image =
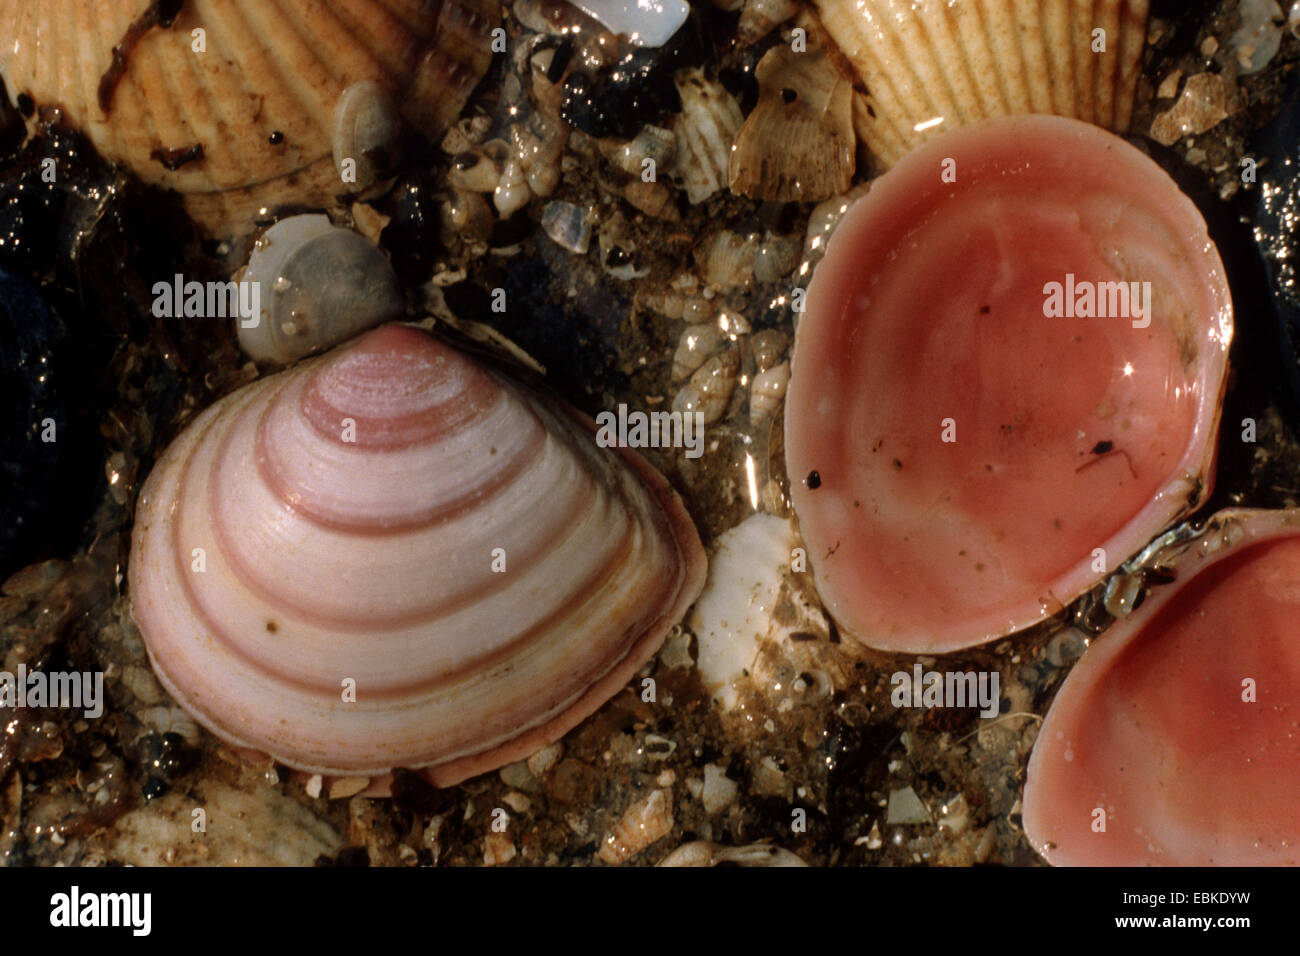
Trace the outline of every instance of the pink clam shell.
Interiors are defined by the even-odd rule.
[[[1023,811],[1025,834],[1045,860],[1064,865],[1298,865],[1300,856],[1300,511],[1228,510],[1212,519],[1203,537],[1174,560],[1177,582],[1154,589],[1140,607],[1098,639],[1069,674],[1043,722],[1028,766]]]
[[[682,504],[663,478],[632,452],[610,453],[595,447],[591,423],[558,402],[519,386],[418,330],[390,324],[333,352],[242,388],[199,415],[158,461],[139,498],[129,575],[133,608],[155,669],[169,692],[204,725],[232,745],[263,751],[295,769],[335,776],[381,775],[397,767],[422,768],[436,784],[448,785],[522,757],[565,733],[620,689],[652,654],[700,591],[706,571],[703,550]],[[355,681],[356,702],[344,701],[345,680]]]
[[[1222,265],[1196,208],[1149,158],[1111,134],[1076,120],[1050,116],[1014,116],[965,126],[922,146],[884,176],[846,213],[814,274],[797,332],[786,410],[786,457],[795,508],[820,594],[842,629],[874,648],[923,653],[944,652],[980,644],[1042,620],[1094,585],[1208,493],[1232,326],[1231,305]],[[1091,282],[1150,282],[1149,327],[1132,317],[1046,317],[1044,287],[1071,276]]]

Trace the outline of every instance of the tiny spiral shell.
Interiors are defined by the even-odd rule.
[[[711,424],[721,419],[727,411],[739,372],[739,360],[735,349],[729,349],[711,357],[700,366],[674,398],[673,411],[688,413],[698,412],[702,415],[704,424]]]
[[[787,388],[790,376],[790,367],[788,362],[784,362],[756,374],[751,383],[750,412],[751,422],[757,424],[772,414],[783,399]]]

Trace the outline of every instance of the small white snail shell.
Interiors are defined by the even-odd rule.
[[[527,177],[520,161],[512,157],[506,163],[498,183],[493,192],[494,203],[502,219],[508,218],[528,204],[532,197]]]
[[[725,337],[715,323],[691,324],[683,331],[673,358],[672,375],[673,380],[685,379],[698,369],[722,344]]]
[[[706,558],[688,514],[668,483],[634,452],[598,448],[592,422],[547,395],[526,388],[412,327],[389,323],[326,355],[249,384],[201,413],[163,454],[140,492],[128,575],[132,608],[159,680],[198,721],[229,744],[266,753],[299,771],[354,780],[412,767],[441,787],[526,757],[561,736],[618,692],[656,650],[703,588]]]
[[[335,165],[345,190],[364,194],[396,166],[400,155],[403,130],[401,118],[388,93],[374,80],[365,80],[351,85],[342,94],[336,107],[332,138],[332,149]]]
[[[238,339],[243,350],[258,362],[286,363],[339,343],[402,312],[403,300],[397,277],[382,252],[358,233],[332,225],[324,215],[303,215],[287,218],[271,227],[257,243],[240,281],[257,283],[260,311],[255,325],[246,328],[244,320],[238,320]]]
[[[711,357],[695,371],[688,382],[676,395],[673,402],[673,412],[701,412],[704,424],[711,424],[722,418],[726,412],[736,383],[739,370],[739,364],[737,352],[732,348]]]
[[[750,340],[750,345],[758,371],[763,372],[775,366],[785,353],[788,346],[788,340],[785,334],[776,329],[765,329],[755,333]]]
[[[511,155],[509,145],[502,139],[494,139],[474,148],[455,155],[448,173],[448,183],[453,189],[481,193],[492,193],[500,183],[505,164]]]
[[[790,367],[787,361],[754,375],[751,385],[750,410],[751,423],[757,424],[772,414],[784,397],[790,377]]]

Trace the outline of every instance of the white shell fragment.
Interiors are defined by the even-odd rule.
[[[737,102],[721,84],[707,78],[701,69],[678,72],[675,82],[683,107],[674,125],[677,147],[673,173],[680,180],[692,205],[702,202],[728,184],[731,149],[744,120]]]
[[[741,847],[727,847],[704,841],[696,841],[681,845],[659,863],[659,867],[713,867],[723,863],[746,867],[807,867],[806,863],[794,853],[774,845],[758,844]]]
[[[684,0],[571,0],[575,6],[598,21],[613,33],[624,35],[633,44],[645,47],[659,47],[668,41],[684,23],[690,12],[689,4]]]
[[[706,812],[712,815],[720,813],[727,809],[735,800],[739,790],[737,783],[727,776],[724,768],[714,763],[704,766],[704,778],[700,798]]]
[[[774,626],[771,613],[780,595],[783,570],[788,565],[795,538],[789,521],[772,515],[756,514],[720,536],[711,562],[709,580],[687,623],[698,639],[698,667],[702,681],[726,710],[734,707],[739,698],[738,683],[753,669],[761,640],[767,637]]]
[[[184,790],[174,790],[137,807],[102,832],[103,854],[131,866],[286,866],[309,867],[321,856],[333,857],[346,843],[332,825],[279,788],[239,789],[209,778],[191,781]],[[205,830],[194,829],[196,807],[204,808]]]
[[[397,276],[381,251],[358,233],[332,225],[325,215],[302,215],[288,218],[270,228],[256,245],[240,281],[255,283],[260,309],[255,326],[245,327],[244,320],[237,321],[240,346],[257,362],[287,363],[342,342],[403,312],[404,304]]]
[[[888,825],[903,824],[924,824],[932,822],[932,816],[913,788],[909,786],[904,788],[892,790],[889,795],[885,821]]]

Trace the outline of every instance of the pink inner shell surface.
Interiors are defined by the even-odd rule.
[[[1249,513],[1223,524],[1236,544],[1205,557],[1199,549],[1180,561],[1178,582],[1157,590],[1133,615],[1102,636],[1067,677],[1042,726],[1028,768],[1023,814],[1027,838],[1049,862],[1065,865],[1300,865],[1300,512],[1281,513]],[[1254,682],[1254,701],[1245,700],[1247,678]],[[1104,831],[1095,828],[1099,809],[1105,812]]]
[[[167,689],[208,728],[235,746],[262,751],[297,769],[337,776],[380,775],[395,767],[421,767],[441,786],[523,757],[566,732],[612,696],[653,653],[704,585],[705,558],[691,521],[667,482],[634,453],[596,448],[592,423],[555,400],[518,385],[420,331],[397,325],[379,328],[328,355],[259,381],[223,399],[196,418],[160,459],[141,493],[129,571],[133,609],[156,671]],[[343,701],[342,680],[356,681],[356,703]],[[495,549],[501,549],[506,571],[492,570]],[[202,574],[194,571],[195,548],[204,549]]]
[[[1116,136],[1082,122],[1053,116],[1015,116],[959,128],[910,154],[846,213],[816,269],[797,332],[786,412],[786,450],[793,500],[820,594],[843,629],[869,646],[897,651],[943,652],[983,643],[1042,620],[1096,583],[1208,492],[1233,317],[1223,268],[1198,212],[1154,162]],[[1045,285],[1066,281],[1150,283],[1147,327],[1138,316],[1047,317]]]

